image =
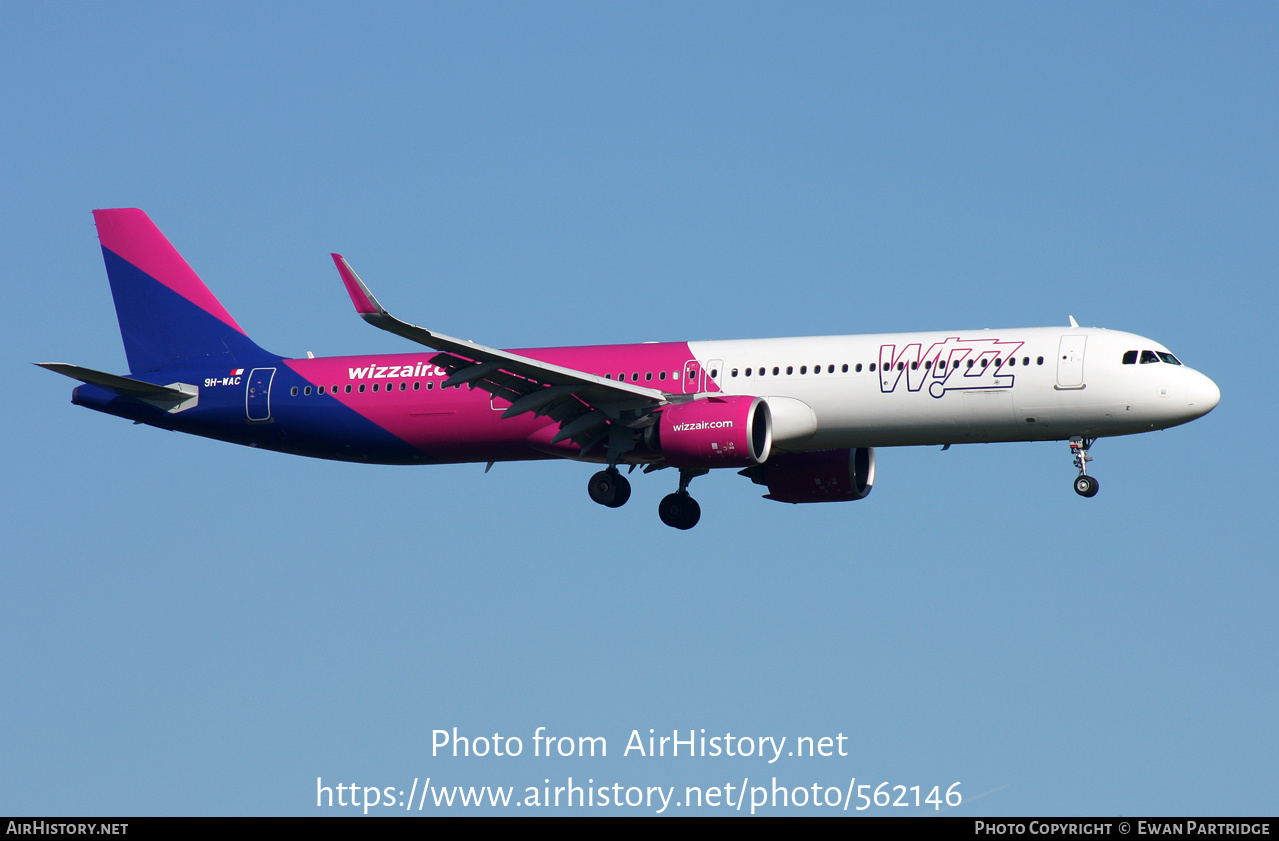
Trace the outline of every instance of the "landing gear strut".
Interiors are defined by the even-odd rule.
[[[1088,451],[1095,442],[1096,438],[1084,438],[1080,436],[1072,436],[1069,441],[1074,463],[1079,471],[1079,475],[1074,481],[1074,491],[1082,497],[1090,498],[1096,495],[1099,489],[1099,481],[1094,477],[1087,475],[1087,463],[1093,460]]]
[[[605,470],[598,472],[592,476],[588,484],[588,492],[592,500],[599,504],[612,508],[619,508],[627,502],[631,494],[631,487],[628,479],[620,474],[614,465]]]
[[[699,521],[701,513],[699,504],[689,494],[687,488],[692,479],[710,472],[704,469],[680,469],[679,487],[677,491],[664,497],[659,506],[659,516],[664,524],[682,530],[692,529]]]

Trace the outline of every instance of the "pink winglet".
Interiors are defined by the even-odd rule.
[[[383,311],[359,278],[340,254],[332,253],[332,257],[358,313],[363,314],[377,314]]]
[[[242,334],[245,332],[214,296],[164,235],[141,209],[99,209],[93,211],[100,241],[102,246],[194,304]]]

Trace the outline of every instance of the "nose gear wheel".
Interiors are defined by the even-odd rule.
[[[1085,498],[1090,498],[1096,495],[1099,489],[1099,482],[1095,477],[1087,475],[1087,464],[1093,460],[1088,451],[1095,442],[1096,438],[1086,438],[1079,436],[1072,436],[1069,441],[1074,464],[1079,471],[1079,475],[1074,481],[1074,489],[1076,493]]]

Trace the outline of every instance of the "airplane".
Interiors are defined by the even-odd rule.
[[[341,254],[330,255],[359,315],[367,322],[430,349],[426,352],[322,358],[284,358],[253,342],[144,212],[137,209],[107,209],[93,212],[130,371],[120,376],[61,362],[36,364],[84,383],[73,390],[72,403],[140,423],[264,449],[324,459],[385,464],[487,463],[560,458],[604,465],[587,483],[591,500],[614,509],[626,504],[632,489],[618,467],[677,470],[679,487],[658,505],[661,522],[684,531],[698,524],[701,506],[688,494],[689,482],[715,468],[732,468],[768,490],[765,499],[794,504],[861,500],[870,493],[876,476],[876,447],[1066,440],[1078,472],[1073,488],[1081,497],[1094,497],[1100,485],[1087,468],[1096,439],[1170,428],[1207,414],[1221,399],[1218,387],[1155,341],[1125,332],[1070,326],[498,350],[401,321],[387,312]]]

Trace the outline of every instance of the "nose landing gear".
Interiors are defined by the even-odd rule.
[[[1096,495],[1099,489],[1099,481],[1094,477],[1087,475],[1087,463],[1093,460],[1088,451],[1095,442],[1096,438],[1084,438],[1080,436],[1074,436],[1069,439],[1074,465],[1079,469],[1079,475],[1074,481],[1074,489],[1076,493],[1085,498],[1090,498]]]

